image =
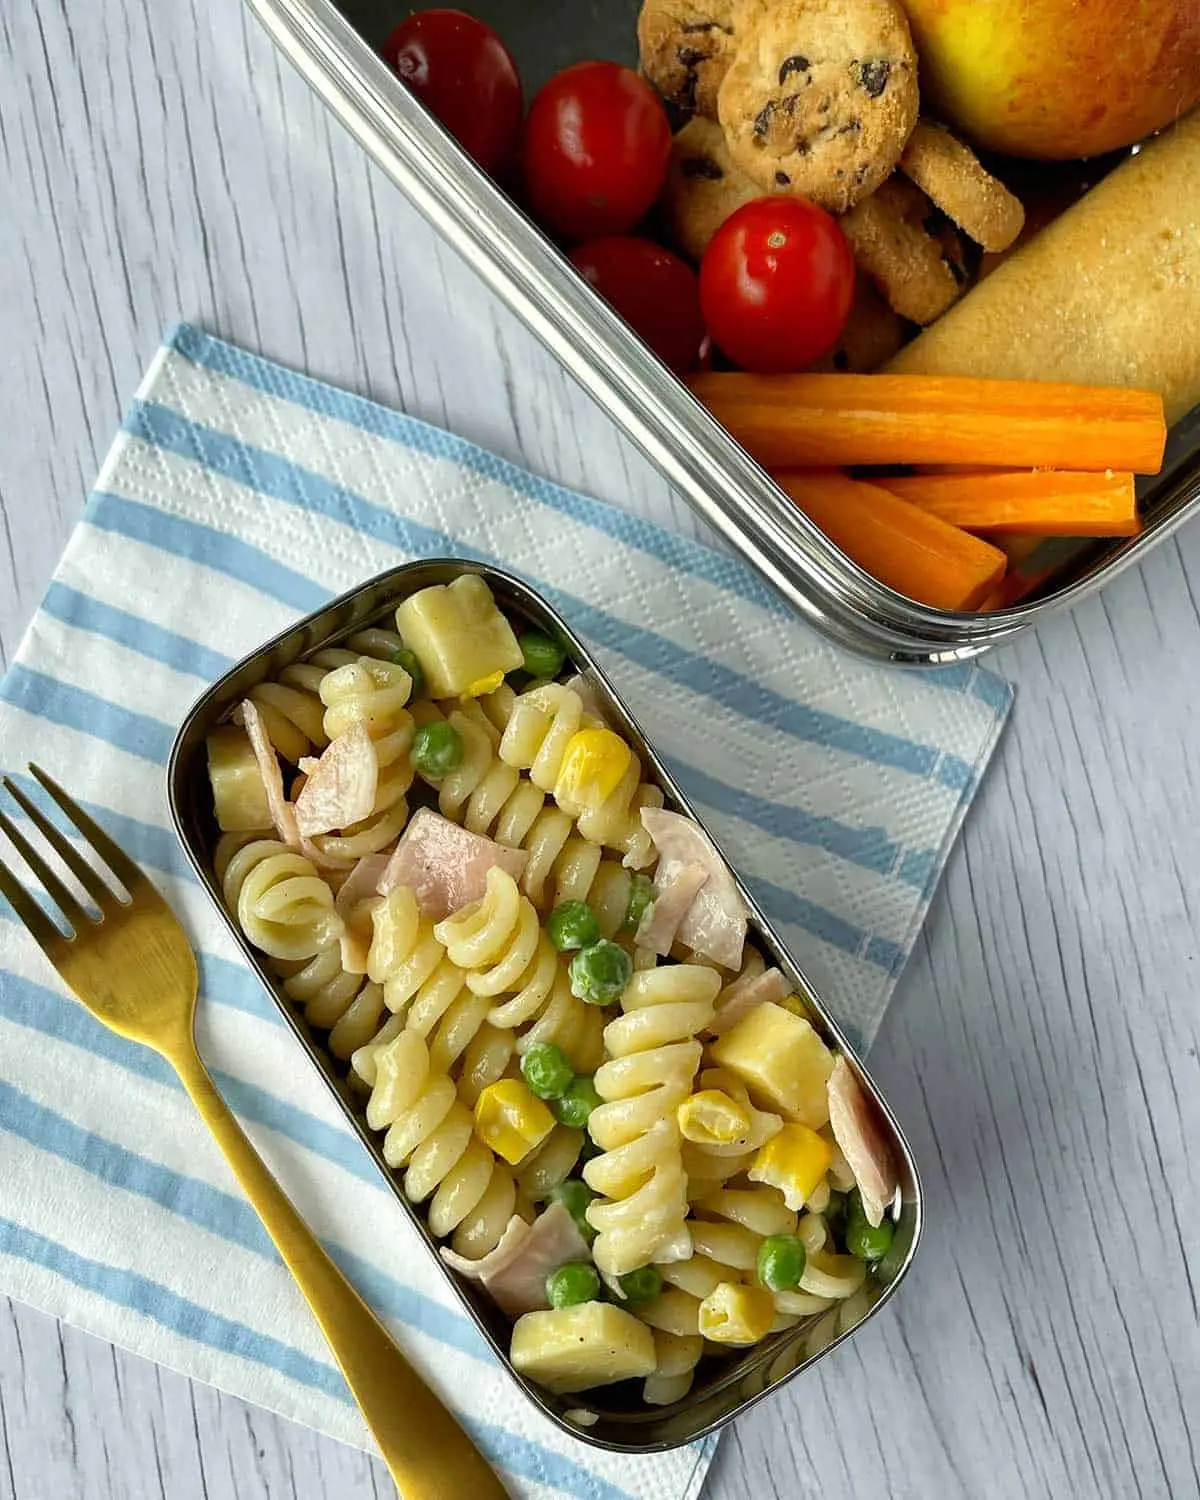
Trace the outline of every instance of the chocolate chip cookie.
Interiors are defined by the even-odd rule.
[[[716,231],[731,214],[746,203],[763,195],[760,187],[741,172],[731,161],[722,128],[714,121],[698,117],[689,122],[673,139],[668,174],[660,202],[663,220],[673,242],[686,255],[698,263]]]
[[[986,171],[969,147],[939,124],[923,120],[917,124],[900,159],[901,170],[961,229],[989,253],[1006,250],[1020,234],[1026,217],[1022,203],[997,179]]]
[[[904,176],[897,174],[840,220],[859,267],[868,274],[895,312],[917,324],[929,324],[939,317],[965,292],[969,279],[966,255],[956,232],[923,192]]]
[[[715,119],[717,91],[734,52],[736,24],[743,8],[743,0],[644,0],[637,27],[642,72],[668,103],[687,113]]]
[[[892,173],[918,117],[917,62],[906,17],[897,0],[781,0],[777,3],[748,13],[739,29],[736,50],[718,91],[718,116],[725,131],[733,161],[765,190],[792,192],[841,214],[869,195]]]
[[[830,352],[809,368],[814,372],[871,373],[878,369],[899,352],[906,341],[910,327],[878,294],[867,276],[860,272],[857,282],[855,296],[847,321],[838,342]]]

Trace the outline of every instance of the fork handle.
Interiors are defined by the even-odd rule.
[[[267,1168],[216,1089],[190,1037],[168,1057],[311,1308],[373,1434],[403,1500],[446,1500],[449,1496],[483,1500],[503,1500],[508,1491],[453,1417],[408,1362],[388,1333],[322,1247]]]

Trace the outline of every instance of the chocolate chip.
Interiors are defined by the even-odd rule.
[[[755,118],[753,128],[756,137],[765,138],[771,127],[778,103],[770,99],[763,107]]]
[[[849,66],[849,70],[856,83],[872,98],[879,98],[886,89],[890,75],[891,63],[886,60],[877,60],[866,62],[854,59]]]
[[[701,63],[710,59],[711,54],[693,47],[679,47],[676,54],[677,60],[686,69],[694,69]]]
[[[685,23],[680,26],[681,33],[685,35],[692,35],[715,31],[719,31],[727,35],[733,35],[732,27],[723,26],[714,20]]]
[[[723,179],[724,174],[718,163],[709,157],[693,157],[682,160],[680,169],[683,177],[693,179],[700,178],[711,181],[719,181]]]
[[[778,80],[780,85],[784,84],[791,74],[797,72],[803,73],[809,71],[810,63],[805,55],[797,54],[786,58],[779,70]]]
[[[775,176],[775,182],[778,186],[785,187],[790,185],[790,178],[784,171],[776,171]]]
[[[943,252],[942,259],[949,269],[958,286],[964,286],[967,280],[967,274],[965,269],[952,257]]]
[[[855,119],[841,126],[835,134],[839,135],[856,134],[860,132],[862,128],[861,121]]]

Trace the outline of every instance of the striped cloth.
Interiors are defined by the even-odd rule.
[[[377,571],[417,555],[459,555],[500,563],[541,589],[588,641],[853,1037],[868,1045],[922,921],[945,858],[1009,708],[1010,688],[975,666],[915,677],[881,670],[842,656],[804,629],[742,563],[528,474],[450,435],[278,367],[185,326],[175,331],[150,368],[16,661],[0,686],[0,767],[18,770],[33,757],[61,780],[153,875],[184,919],[201,958],[200,1044],[221,1089],[308,1220],[505,1473],[516,1495],[669,1500],[697,1495],[715,1442],[647,1459],[603,1454],[565,1437],[521,1401],[452,1297],[273,1008],[236,956],[185,864],[169,826],[163,774],[175,728],[204,683],[292,620]],[[370,1441],[302,1301],[165,1064],[111,1035],[70,999],[5,906],[0,911],[0,1290],[158,1361],[364,1448]]]

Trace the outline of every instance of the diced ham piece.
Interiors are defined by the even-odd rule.
[[[485,895],[488,870],[500,866],[519,881],[528,858],[526,851],[505,847],[484,836],[472,833],[427,808],[415,812],[391,857],[377,890],[383,895],[401,884],[414,890],[421,913],[438,922]]]
[[[256,704],[247,698],[242,704],[243,724],[251,743],[262,779],[273,823],[280,839],[294,849],[302,847],[293,806],[285,797],[279,761]]]
[[[307,838],[337,830],[343,830],[367,818],[373,810],[378,786],[379,764],[375,746],[363,724],[357,722],[331,741],[310,773],[295,805],[295,818],[300,835]]]
[[[896,1169],[873,1108],[844,1058],[838,1056],[827,1084],[830,1121],[834,1137],[859,1187],[866,1219],[874,1228],[881,1223],[886,1209],[894,1199],[897,1185]]]
[[[368,903],[377,893],[378,883],[387,867],[389,856],[385,854],[373,854],[361,858],[338,890],[334,907],[345,923],[341,939],[342,966],[347,973],[365,974],[373,930]]]
[[[480,1260],[469,1260],[443,1247],[440,1253],[448,1265],[469,1279],[478,1280],[500,1308],[512,1318],[549,1307],[545,1284],[548,1276],[568,1261],[590,1260],[590,1251],[569,1211],[558,1202],[548,1208],[530,1225],[515,1214],[496,1248]]]
[[[707,1030],[713,1035],[720,1035],[729,1029],[764,1001],[779,1002],[793,992],[792,986],[779,969],[772,967],[760,973],[737,980],[728,986],[718,998],[718,1007]]]
[[[691,907],[697,894],[709,879],[709,872],[705,866],[698,864],[690,864],[679,867],[670,878],[664,881],[661,877],[661,867],[655,883],[655,894],[640,923],[634,939],[638,946],[648,948],[660,957],[668,956],[684,919]]]
[[[709,874],[678,928],[677,940],[697,955],[729,969],[740,968],[749,914],[726,864],[704,832],[692,820],[661,808],[643,807],[640,818],[659,853],[660,861],[656,874],[656,885],[664,889],[685,866],[701,865]]]

